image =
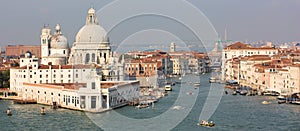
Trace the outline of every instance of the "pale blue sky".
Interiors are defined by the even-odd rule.
[[[228,38],[235,41],[239,40],[243,42],[246,38],[250,41],[267,40],[277,42],[284,42],[299,41],[300,32],[300,0],[188,0],[203,12],[209,19],[215,27],[218,33],[219,33],[223,36],[225,28],[228,30]],[[112,0],[109,0],[56,0],[44,0],[40,1],[34,0],[0,0],[0,14],[1,18],[0,27],[0,40],[1,46],[8,44],[24,44],[39,45],[39,40],[40,30],[44,24],[48,24],[53,28],[56,23],[60,23],[62,27],[62,30],[68,39],[70,46],[73,42],[75,36],[78,31],[85,23],[85,16],[92,2],[96,10],[97,10]],[[123,10],[116,10],[117,13]],[[181,13],[179,9],[177,13]],[[118,40],[112,40],[113,42]]]

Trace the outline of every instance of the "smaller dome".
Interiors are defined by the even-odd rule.
[[[50,48],[57,49],[67,49],[69,48],[68,44],[67,39],[66,37],[62,35],[56,34],[57,35],[53,35],[51,38]]]

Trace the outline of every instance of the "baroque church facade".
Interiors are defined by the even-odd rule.
[[[114,57],[114,54],[111,49],[109,38],[105,29],[101,27],[97,18],[96,12],[94,8],[90,8],[86,17],[86,21],[84,26],[79,30],[77,34],[74,42],[71,49],[69,51],[68,41],[63,35],[61,31],[60,25],[56,25],[55,29],[55,33],[51,36],[51,30],[48,26],[44,26],[42,30],[41,36],[42,58],[42,62],[40,63],[47,65],[50,61],[52,65],[76,65],[80,64],[84,65],[95,64],[102,67],[102,70],[105,80],[110,81],[118,81],[123,80],[123,75],[124,59],[120,62],[118,62],[118,58]]]

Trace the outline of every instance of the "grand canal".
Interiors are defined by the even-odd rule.
[[[287,104],[277,104],[275,97],[259,96],[232,96],[230,90],[228,95],[224,93],[223,89],[224,85],[218,84],[214,87],[210,87],[208,81],[209,73],[201,76],[186,76],[186,81],[193,81],[196,79],[201,79],[201,85],[199,89],[194,89],[194,86],[188,82],[180,84],[174,85],[174,91],[167,96],[159,100],[155,105],[154,111],[152,108],[136,109],[131,106],[120,108],[113,111],[97,114],[93,114],[65,109],[52,110],[50,107],[46,106],[47,114],[42,117],[39,112],[42,105],[23,105],[13,104],[12,101],[4,100],[0,100],[0,112],[1,110],[0,124],[1,130],[103,130],[120,130],[117,124],[128,126],[124,130],[138,129],[143,126],[145,130],[166,130],[164,126],[176,119],[176,110],[187,110],[188,113],[178,125],[171,125],[174,126],[173,130],[300,130],[300,106]],[[211,88],[215,88],[220,91],[222,96],[220,102],[217,100],[216,111],[208,111],[207,113],[212,112],[211,118],[217,125],[211,128],[204,127],[200,127],[196,125],[199,119],[201,113],[204,106],[209,93],[214,93]],[[143,121],[150,118],[160,118],[161,114],[169,110],[175,110],[175,115],[163,117],[169,117],[166,122],[162,123],[153,122],[147,124],[152,125],[156,125],[154,129],[146,125],[137,125],[129,123],[126,125],[126,121],[116,123],[119,118],[117,117],[111,117],[116,113],[137,120]],[[189,99],[195,98],[196,102],[190,107],[183,106],[175,109],[177,96],[183,95],[182,99],[189,101]],[[7,107],[12,108],[13,116],[6,116],[5,112]],[[191,94],[183,93],[185,94],[180,93],[183,88],[193,92]],[[264,105],[260,103],[265,100],[269,100],[272,104]],[[106,123],[107,120],[116,120],[111,122],[111,125]]]

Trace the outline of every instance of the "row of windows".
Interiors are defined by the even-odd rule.
[[[44,82],[41,80],[38,82],[41,84]],[[57,81],[55,80],[53,80],[53,83],[57,83]],[[60,83],[64,83],[63,80],[60,80]],[[48,83],[50,81],[46,80],[45,83]],[[68,80],[68,83],[71,83],[71,80]],[[37,82],[38,81],[34,81],[35,85]]]
[[[127,68],[126,66],[125,70],[127,71],[134,70],[139,70],[138,67],[134,68]],[[143,69],[146,70],[149,68],[145,67],[140,69],[143,70]],[[155,66],[154,68],[153,66],[153,70],[156,70]],[[152,67],[149,67],[150,70],[152,70]]]
[[[19,70],[19,72],[26,72],[26,70]],[[41,72],[43,72],[43,70],[38,71]],[[45,70],[45,72],[48,72],[48,70]],[[56,70],[53,70],[53,72],[56,72]],[[61,72],[64,72],[64,70],[61,70]],[[68,72],[71,72],[71,70],[68,70]],[[33,72],[31,69],[30,72]],[[84,72],[85,72],[84,68],[83,71]],[[78,70],[75,71],[78,72]],[[36,72],[33,73],[36,74]]]
[[[67,95],[64,95],[63,98],[63,102],[67,103],[71,103],[71,97]],[[75,101],[78,105],[79,103],[79,97],[73,96],[72,97],[72,102],[74,105]]]

